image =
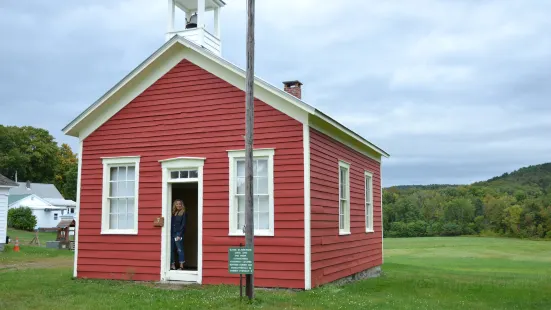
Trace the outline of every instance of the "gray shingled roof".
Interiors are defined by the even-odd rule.
[[[10,194],[8,197],[8,205],[12,205],[11,204],[20,200],[28,196],[30,196],[30,194],[18,195],[14,195]]]
[[[30,183],[30,187],[31,188],[27,189],[27,182],[18,182],[19,186],[10,189],[9,195],[16,195],[35,194],[41,198],[58,198],[62,199],[64,198],[61,194],[53,184],[34,183]]]
[[[0,186],[17,186],[19,185],[15,182],[4,176],[0,174]]]

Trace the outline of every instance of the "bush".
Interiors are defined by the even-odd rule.
[[[426,235],[426,231],[427,223],[419,220],[419,221],[412,222],[407,224],[407,230],[408,236],[413,237],[421,237]]]
[[[8,212],[8,226],[12,228],[30,231],[33,231],[35,226],[36,226],[37,222],[36,216],[33,215],[31,209],[27,207],[19,207],[21,208],[10,209]]]
[[[392,222],[391,225],[389,233],[390,238],[391,237],[408,237],[407,228],[407,224],[402,222]]]
[[[449,223],[445,223],[442,227],[442,231],[441,235],[446,236],[458,236],[462,234],[462,227],[459,225],[455,223],[447,222]]]
[[[438,236],[441,234],[442,230],[442,224],[439,222],[433,222],[427,226],[426,231],[427,236]]]

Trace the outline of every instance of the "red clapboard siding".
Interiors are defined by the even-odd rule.
[[[229,274],[227,268],[227,248],[244,242],[244,237],[228,237],[228,174],[229,164],[227,150],[244,149],[245,115],[245,93],[188,61],[183,60],[84,140],[82,159],[80,227],[79,228],[78,277],[87,278],[160,280],[161,229],[152,226],[154,218],[161,215],[162,175],[159,160],[182,156],[205,157],[204,175],[203,284],[238,283],[238,276]],[[275,148],[274,173],[275,237],[256,237],[255,282],[258,286],[304,288],[304,222],[303,145],[302,124],[257,99],[255,105],[255,148]],[[101,235],[102,157],[128,156],[141,155],[140,166],[138,234],[134,236],[114,235]]]
[[[311,128],[310,131],[311,185],[312,273],[312,288],[382,264],[381,199],[380,163]],[[350,197],[351,219],[351,235],[339,236],[339,228],[338,208],[339,204],[338,163],[340,159],[350,163]],[[373,173],[374,233],[365,233],[365,185],[364,174],[366,170]]]

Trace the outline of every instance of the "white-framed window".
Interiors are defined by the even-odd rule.
[[[101,234],[137,234],[138,230],[138,199],[139,177],[139,170],[140,156],[124,157],[102,158],[103,162],[102,223]]]
[[[274,180],[273,176],[274,154],[274,149],[255,149],[253,152],[253,197],[254,219],[254,234],[257,236],[274,236],[274,199],[273,186]],[[244,235],[245,215],[245,150],[239,150],[237,151],[228,151],[229,163],[229,234],[237,236]]]
[[[177,170],[171,170],[170,173],[170,179],[174,181],[175,180],[180,180],[197,179],[198,177],[198,170],[196,169],[179,169]]]
[[[373,223],[373,176],[371,172],[365,171],[365,218],[366,232],[374,232]]]
[[[350,234],[350,183],[350,164],[343,161],[339,161],[339,234]]]
[[[53,216],[54,214],[54,220],[58,220],[58,213],[54,213]]]

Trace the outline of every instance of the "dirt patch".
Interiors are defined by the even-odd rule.
[[[53,258],[48,258],[43,260],[37,261],[27,261],[18,263],[0,264],[0,272],[10,271],[14,270],[33,269],[56,268],[71,267],[73,263],[73,259],[70,257],[57,257]]]

